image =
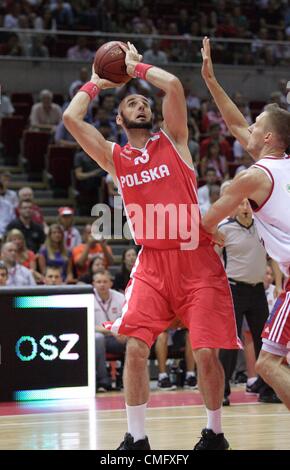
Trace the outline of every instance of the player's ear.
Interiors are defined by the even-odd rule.
[[[121,115],[119,114],[117,114],[116,119],[116,121],[117,125],[121,126],[123,124],[123,120]]]

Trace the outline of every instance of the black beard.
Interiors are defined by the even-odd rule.
[[[151,130],[152,128],[152,120],[143,122],[138,122],[132,121],[125,117],[123,113],[121,113],[123,120],[125,129],[144,129]]]

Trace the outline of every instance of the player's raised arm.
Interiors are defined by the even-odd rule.
[[[141,63],[142,57],[137,51],[133,44],[128,43],[128,50],[124,48],[123,49],[126,54],[126,58],[127,72],[129,76],[145,79],[154,86],[164,91],[165,95],[163,99],[162,109],[164,121],[164,129],[177,144],[186,144],[188,139],[187,116],[186,100],[185,99],[183,87],[179,79],[171,73],[157,67]]]
[[[113,144],[110,142],[105,140],[101,133],[93,126],[85,122],[84,118],[87,113],[90,102],[102,89],[117,87],[120,84],[115,84],[107,80],[99,78],[93,69],[91,80],[80,89],[80,90],[73,98],[63,115],[63,121],[67,129],[89,156],[93,159],[106,171],[112,174],[113,178],[115,176],[112,155],[112,150]]]
[[[201,49],[203,62],[201,73],[212,96],[231,134],[234,135],[244,148],[246,148],[250,134],[248,130],[249,125],[245,118],[234,103],[225,92],[216,79],[213,68],[211,57],[210,42],[209,38],[205,37],[203,40],[203,48]]]

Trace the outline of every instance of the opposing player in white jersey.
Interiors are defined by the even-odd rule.
[[[290,186],[290,157],[284,153],[290,143],[290,113],[274,104],[266,106],[263,112],[257,117],[256,122],[249,126],[246,120],[216,80],[212,65],[209,39],[204,37],[202,52],[203,60],[202,75],[230,131],[253,158],[255,162],[250,168],[239,173],[234,179],[222,197],[212,205],[202,221],[206,230],[211,233],[215,233],[217,224],[234,210],[244,198],[248,198],[253,208],[257,230],[261,240],[270,256],[279,263],[280,268],[286,277],[285,290],[278,298],[263,330],[263,346],[256,365],[257,371],[273,389],[290,411],[290,370],[285,363],[285,359],[290,362]]]

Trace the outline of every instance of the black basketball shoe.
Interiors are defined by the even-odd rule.
[[[230,447],[228,442],[225,438],[223,433],[216,434],[210,429],[206,429],[206,428],[202,430],[201,435],[202,436],[198,443],[195,446],[193,450],[230,450]]]
[[[130,433],[126,433],[124,437],[124,440],[116,450],[151,450],[147,435],[144,439],[135,442],[133,437]]]

